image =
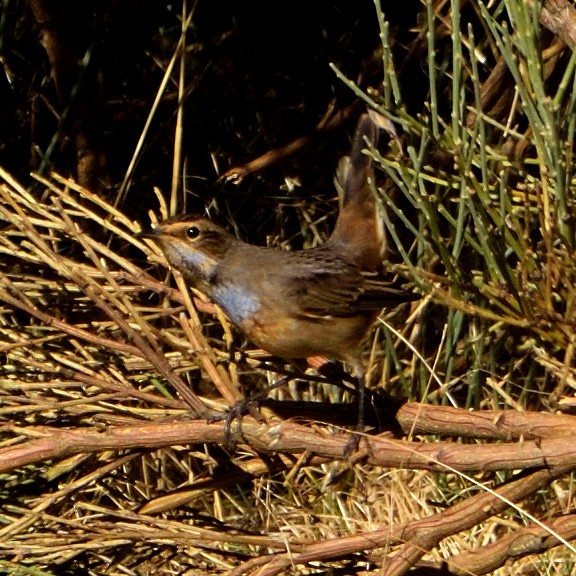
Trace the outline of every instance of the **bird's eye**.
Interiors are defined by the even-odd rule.
[[[186,235],[189,239],[193,239],[197,238],[200,234],[200,229],[196,226],[190,226],[186,231]]]

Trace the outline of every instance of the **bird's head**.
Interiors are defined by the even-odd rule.
[[[168,220],[140,233],[139,237],[150,238],[160,247],[171,266],[177,269],[197,284],[209,281],[215,273],[218,265],[231,246],[239,241],[223,228],[205,218],[189,216],[175,220]]]

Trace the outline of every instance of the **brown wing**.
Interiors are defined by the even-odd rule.
[[[364,277],[364,282],[361,294],[356,302],[355,306],[357,310],[361,310],[378,309],[397,306],[403,303],[417,300],[421,298],[420,295],[404,288],[397,282],[390,281],[381,276],[371,273],[361,272]]]
[[[286,271],[291,277],[290,287],[282,296],[293,305],[290,307],[300,315],[318,317],[344,317],[351,316],[361,311],[376,310],[389,306],[394,306],[404,302],[415,300],[419,296],[405,290],[380,276],[370,273],[362,272],[359,268],[336,256],[318,249],[293,254],[295,258],[290,258],[289,267]]]

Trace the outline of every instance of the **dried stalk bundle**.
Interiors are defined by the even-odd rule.
[[[42,180],[47,189],[41,202],[11,179],[8,174],[2,174],[5,181],[0,188],[0,218],[5,224],[0,234],[1,267],[0,272],[0,350],[5,357],[2,379],[3,406],[6,411],[25,414],[28,422],[43,422],[51,413],[61,419],[82,413],[88,418],[101,413],[150,418],[160,406],[167,410],[181,410],[184,406],[162,387],[161,377],[179,390],[193,414],[202,414],[208,409],[190,390],[182,375],[198,372],[200,363],[181,325],[174,320],[187,307],[181,294],[147,273],[146,255],[157,260],[151,248],[135,238],[137,226],[107,203],[73,183],[57,177],[52,181]]]

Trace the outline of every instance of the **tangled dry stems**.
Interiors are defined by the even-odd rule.
[[[292,409],[293,415],[306,413],[302,402],[267,401],[267,422],[244,420],[236,449],[228,455],[221,447],[227,445],[223,422],[207,423],[205,414],[223,410],[240,396],[239,382],[248,368],[230,362],[226,350],[211,343],[218,329],[213,306],[192,298],[180,282],[180,291],[159,280],[149,263],[162,260],[154,248],[134,237],[139,227],[102,200],[64,178],[38,179],[44,187],[43,202],[2,172],[0,250],[3,255],[0,281],[2,352],[5,358],[1,383],[3,431],[0,459],[6,493],[11,493],[12,504],[4,508],[0,545],[7,556],[26,558],[38,566],[64,565],[96,554],[116,562],[119,550],[140,548],[144,567],[147,548],[159,543],[194,555],[194,564],[232,573],[278,574],[294,564],[364,558],[366,566],[385,566],[388,574],[400,574],[447,538],[484,522],[566,475],[576,462],[570,434],[574,427],[572,417],[510,412],[468,412],[454,408],[405,404],[396,415],[403,433],[507,440],[488,444],[394,440],[391,436],[369,437],[352,462],[340,464],[347,437],[340,427],[286,420],[279,408]],[[544,528],[533,521],[494,542],[489,553],[472,552],[452,555],[448,564],[455,573],[482,573],[518,554],[539,553],[576,536],[573,517],[552,506]],[[449,484],[454,484],[456,473],[495,470],[534,469],[499,485],[490,481],[466,497],[461,487],[451,486],[457,496],[445,511],[419,507],[411,514],[389,499],[402,493],[402,471],[388,473],[386,507],[375,506],[385,489],[378,487],[384,466],[410,469],[411,489],[402,498],[432,490],[424,499],[444,498],[426,476],[418,479],[418,470],[441,470]],[[319,494],[318,523],[296,523],[291,498],[304,502],[318,490],[318,481],[324,485]],[[209,380],[213,389],[200,397],[190,390],[194,377]],[[253,494],[245,502],[232,488],[252,484]],[[255,371],[257,352],[246,351],[249,372]],[[37,486],[37,496],[19,501],[30,483]],[[346,477],[352,478],[350,500],[336,486],[346,485]],[[190,519],[175,512],[181,508],[196,511]],[[385,508],[391,525],[381,527]],[[357,533],[335,539],[339,531]],[[173,561],[184,562],[180,552]]]

